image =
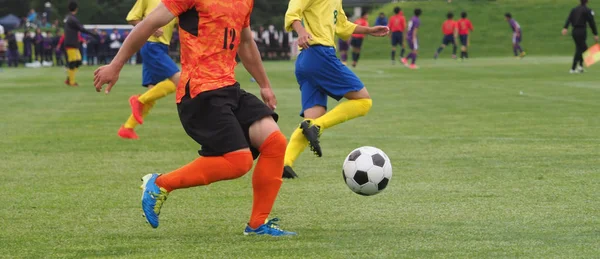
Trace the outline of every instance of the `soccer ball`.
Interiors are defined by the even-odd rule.
[[[352,191],[360,195],[369,196],[377,194],[386,188],[392,176],[392,168],[390,160],[386,154],[380,149],[373,147],[365,146],[353,150],[345,159],[342,172],[344,181]]]

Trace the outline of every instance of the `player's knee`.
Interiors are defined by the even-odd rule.
[[[362,116],[366,115],[371,109],[373,104],[372,99],[368,98],[364,98],[366,99],[361,99],[357,100],[359,101],[362,108],[361,110],[360,108],[361,114]]]
[[[237,152],[234,152],[223,155],[231,164],[232,173],[238,177],[240,177],[244,175],[252,169],[253,163],[253,157],[250,151],[241,151]]]
[[[284,157],[287,146],[287,139],[280,130],[273,132],[263,143],[260,148],[261,155],[266,156],[273,157],[280,156]]]

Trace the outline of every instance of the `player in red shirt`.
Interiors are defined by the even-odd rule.
[[[453,19],[454,15],[451,11],[447,15],[447,19],[442,25],[442,31],[444,35],[441,46],[437,50],[434,56],[436,60],[439,56],[439,55],[446,46],[451,43],[453,46],[453,54],[451,58],[456,59],[457,46],[455,38],[458,36],[458,29],[457,22]]]
[[[365,35],[363,34],[352,34],[351,39],[350,45],[352,46],[352,58],[353,62],[351,66],[356,67],[358,61],[360,56],[360,53],[363,42]],[[360,18],[355,21],[354,23],[360,26],[363,26],[368,27],[369,25],[367,19],[368,19],[368,15],[366,12],[362,14]]]
[[[467,59],[468,57],[468,48],[470,41],[469,43],[468,37],[470,33],[474,30],[474,28],[471,22],[467,17],[467,13],[462,11],[461,15],[461,19],[458,20],[458,29],[459,37],[461,44],[461,60]]]
[[[148,174],[142,178],[142,208],[147,221],[154,228],[158,227],[160,210],[172,190],[207,185],[219,181],[235,179],[244,175],[253,167],[253,159],[260,154],[252,178],[254,200],[250,219],[244,231],[245,235],[253,234],[274,236],[295,235],[295,233],[281,230],[277,225],[278,218],[266,222],[281,186],[286,140],[276,124],[277,115],[274,111],[277,102],[262,64],[261,57],[250,30],[249,22],[254,0],[223,1],[219,0],[162,0],[158,7],[135,27],[111,63],[95,71],[95,85],[98,92],[107,83],[107,94],[117,81],[122,68],[129,58],[143,46],[150,35],[177,17],[179,21],[182,73],[176,92],[176,99],[180,120],[187,134],[201,146],[200,157],[185,166],[165,174]],[[243,65],[258,83],[264,103],[253,95],[242,90],[234,75],[236,53],[238,53]]]
[[[402,47],[400,55],[400,58],[403,58],[405,53],[404,32],[406,29],[406,20],[400,7],[395,7],[394,10],[395,15],[390,17],[388,25],[390,29],[391,33],[390,37],[391,37],[392,50],[391,53],[392,64],[395,64],[396,58],[396,46],[399,45]]]

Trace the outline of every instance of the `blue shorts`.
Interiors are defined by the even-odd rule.
[[[397,46],[398,45],[402,45],[403,43],[403,32],[399,32],[399,31],[397,32],[392,32],[391,37],[391,43],[393,47]]]
[[[467,46],[468,44],[468,34],[464,35],[459,35],[460,41],[463,46]]]
[[[143,66],[142,71],[142,85],[147,87],[149,85],[155,85],[171,77],[175,74],[180,71],[178,67],[168,54],[168,46],[162,43],[148,42],[147,41],[140,51]]]
[[[442,44],[445,45],[449,45],[450,43],[455,45],[455,40],[454,35],[450,34],[451,35],[445,35],[443,38]]]
[[[309,48],[301,51],[296,62],[296,67],[295,74],[300,87],[302,109],[299,116],[304,116],[304,111],[309,108],[320,106],[327,107],[327,97],[329,96],[339,101],[345,94],[355,91],[359,91],[364,88],[364,85],[354,73],[337,58],[335,49],[333,47],[321,46],[312,46]]]

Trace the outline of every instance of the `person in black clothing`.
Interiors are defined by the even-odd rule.
[[[24,34],[23,43],[23,54],[24,62],[29,63],[33,62],[32,61],[32,57],[33,39],[31,36],[30,32],[26,30]]]
[[[68,4],[68,8],[70,13],[66,16],[65,20],[64,35],[64,46],[66,50],[67,58],[68,73],[68,77],[64,84],[71,86],[77,86],[75,75],[78,68],[82,63],[82,59],[80,49],[80,39],[79,41],[80,32],[85,33],[94,37],[98,37],[98,35],[84,28],[83,26],[75,16],[78,11],[78,4],[72,1]]]
[[[41,29],[38,28],[34,37],[35,58],[36,61],[41,62],[43,61],[43,43],[44,37],[42,34]]]
[[[566,21],[562,31],[562,35],[567,35],[569,25],[573,26],[572,34],[576,47],[576,51],[574,57],[572,67],[570,73],[580,73],[584,72],[583,67],[583,54],[588,48],[586,41],[587,39],[587,24],[591,27],[596,42],[598,42],[598,31],[594,19],[594,13],[591,9],[587,7],[588,0],[580,0],[581,4],[573,9],[570,13]]]
[[[15,36],[13,32],[8,31],[6,35],[6,40],[8,43],[8,67],[15,66],[13,67],[18,67],[19,59],[19,55],[17,41]]]
[[[87,44],[87,50],[88,66],[92,66],[96,65],[98,60],[97,60],[99,44],[99,40],[94,37],[89,37]],[[97,34],[98,34],[97,28],[92,31]]]

